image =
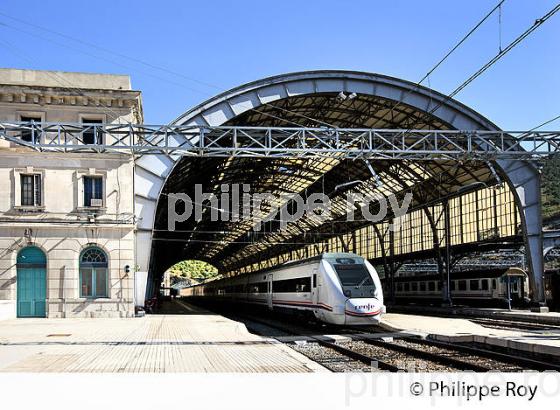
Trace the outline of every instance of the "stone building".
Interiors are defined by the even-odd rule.
[[[40,152],[2,140],[0,144],[0,318],[26,317],[128,317],[134,314],[134,273],[135,267],[134,228],[133,158],[129,155]],[[0,121],[21,121],[79,123],[142,123],[141,92],[132,90],[129,76],[9,69],[0,69]],[[83,132],[83,144],[102,144],[104,134],[93,130]],[[48,137],[31,131],[21,133],[20,138],[29,141]]]

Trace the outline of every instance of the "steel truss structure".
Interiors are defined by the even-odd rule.
[[[258,270],[272,265],[326,251],[354,251],[381,265],[391,279],[407,261],[434,260],[441,280],[443,301],[449,299],[445,291],[454,265],[464,255],[492,249],[524,249],[533,302],[541,306],[545,302],[543,252],[559,240],[542,233],[540,162],[560,153],[560,132],[505,132],[476,111],[436,91],[404,80],[372,73],[326,70],[283,74],[247,83],[215,96],[184,112],[169,125],[43,123],[0,122],[1,145],[17,152],[73,153],[134,159],[134,191],[137,271],[148,272],[148,294],[156,294],[165,270],[183,259],[200,259],[215,265],[224,275]],[[315,193],[328,194],[331,200],[331,216],[326,222],[309,215],[283,228],[266,207],[239,221],[211,220],[212,211],[205,212],[202,219],[188,218],[171,231],[168,227],[168,193],[196,195],[195,185],[216,196],[224,185],[247,184],[251,194],[275,192],[306,198]],[[346,193],[356,193],[401,199],[409,191],[414,198],[397,231],[387,229],[396,216],[390,212],[378,223],[367,222],[356,212],[353,222],[347,221]],[[280,196],[267,205],[289,206],[287,199]],[[258,233],[253,230],[256,221],[268,221]],[[372,203],[369,210],[375,213],[379,205]]]
[[[375,175],[383,181],[383,186],[396,194],[407,186],[406,179],[411,177],[416,184],[417,198],[430,194],[432,188],[446,190],[447,194],[434,192],[432,200],[426,196],[418,206],[423,206],[428,219],[421,224],[431,227],[434,234],[423,240],[433,241],[431,246],[411,244],[415,236],[405,232],[377,238],[379,227],[367,228],[345,224],[343,236],[330,234],[333,221],[323,227],[314,226],[313,221],[304,221],[310,231],[301,238],[297,226],[287,236],[281,232],[271,232],[255,244],[237,243],[243,235],[241,231],[249,228],[241,223],[230,234],[208,238],[201,228],[202,237],[194,241],[189,233],[189,246],[198,248],[193,251],[222,258],[224,271],[235,273],[258,269],[267,264],[330,249],[358,251],[383,264],[393,275],[401,257],[435,257],[442,264],[443,256],[467,247],[463,239],[455,244],[449,234],[453,224],[448,221],[442,229],[439,223],[454,217],[437,217],[424,207],[440,200],[471,181],[487,187],[500,180],[491,163],[499,164],[514,186],[533,191],[539,183],[519,168],[519,164],[544,159],[560,152],[560,132],[514,132],[479,130],[388,129],[364,128],[320,127],[161,125],[0,122],[0,139],[41,152],[86,153],[134,156],[140,164],[143,158],[166,157],[172,162],[180,158],[208,161],[225,161],[233,167],[233,161],[270,160],[278,162],[275,174],[282,174],[296,185],[285,189],[298,191],[292,161],[319,161],[305,172],[316,172],[298,190],[317,189],[322,175],[327,172],[332,183],[344,183],[345,178],[337,174],[337,168],[348,177],[360,169],[353,179],[366,181],[362,189],[379,189]],[[542,259],[539,214],[534,201],[520,204],[520,209],[527,221],[529,247],[537,265],[535,271],[541,271]],[[516,243],[523,239],[517,235],[517,212],[507,211],[500,217],[502,224],[507,220],[508,232],[499,232],[501,247],[504,238],[517,237]],[[339,164],[348,159],[366,160],[352,163],[349,169]],[[393,245],[406,242],[410,249],[400,252]],[[269,240],[280,245],[274,247],[276,254],[263,245]],[[185,181],[182,169],[188,164],[179,165],[175,172]],[[367,160],[376,160],[375,171],[368,170]],[[414,169],[414,162],[427,165],[430,170]],[[314,237],[313,232],[324,229],[323,238]],[[298,178],[306,179],[302,173],[305,167],[302,162]],[[472,242],[481,244],[485,239],[478,237]],[[172,176],[167,183],[178,185]],[[394,171],[389,164],[401,164]],[[444,174],[451,178],[447,187]],[[449,260],[445,265],[447,271],[452,264]],[[477,224],[477,236],[483,231]],[[211,169],[221,169],[216,162]],[[441,172],[438,183],[433,178]],[[227,165],[221,172],[229,173]],[[299,246],[290,245],[295,239]],[[158,233],[154,240],[161,240]],[[543,293],[537,288],[535,294]]]
[[[560,131],[516,131],[388,129],[285,127],[158,125],[110,124],[0,122],[0,138],[40,151],[55,152],[82,152],[145,155],[159,154],[204,157],[228,157],[315,158],[336,157],[340,159],[362,158],[367,159],[422,160],[532,160],[541,159],[560,152]]]

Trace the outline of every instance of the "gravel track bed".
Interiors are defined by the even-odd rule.
[[[360,341],[352,341],[350,342],[345,342],[343,346],[379,360],[398,367],[405,371],[414,372],[448,372],[457,371],[457,369],[451,367],[427,360],[411,356],[404,353],[394,351],[388,348],[368,344],[368,343]]]
[[[416,343],[401,339],[394,339],[391,343],[416,349],[443,356],[455,358],[468,362],[486,366],[494,371],[507,372],[515,372],[525,370],[524,368],[517,365],[496,360],[490,358],[473,355],[468,353],[442,347]]]
[[[314,343],[296,344],[286,343],[287,346],[334,372],[364,372],[381,371],[358,361],[348,357],[340,353],[333,349]],[[264,323],[248,322],[245,324],[251,329],[261,334],[266,333],[269,337],[280,336],[285,336],[292,335],[298,332],[289,332],[286,330],[277,329]]]
[[[350,358],[330,348],[322,346],[316,343],[305,343],[307,344],[300,345],[288,344],[289,347],[304,355],[334,372],[380,372],[381,370],[374,368],[356,360]]]
[[[388,347],[372,345],[362,341],[340,342],[342,346],[392,365],[409,372],[457,372],[459,368],[422,358],[409,354],[393,350]],[[310,342],[305,344],[286,344],[291,348],[297,351],[334,372],[376,372],[383,371],[376,368],[375,363],[371,366],[346,356],[335,350],[317,343]],[[435,354],[441,356],[445,356],[486,367],[494,371],[513,372],[524,370],[522,367],[497,360],[461,352],[443,347],[420,344],[400,339],[395,339],[391,342],[385,342],[389,344],[395,344]],[[270,337],[302,333],[298,326],[292,326],[295,331],[275,329],[272,325],[254,322],[247,325],[258,333],[265,333]]]

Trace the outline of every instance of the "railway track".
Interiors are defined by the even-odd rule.
[[[473,355],[512,364],[517,366],[524,370],[553,371],[560,372],[560,364],[552,363],[548,361],[544,361],[507,353],[500,352],[493,350],[459,344],[426,339],[405,339],[409,342],[429,347],[431,346],[443,349],[450,349],[465,355]]]
[[[289,324],[285,323],[285,318],[270,315],[257,317],[250,313],[229,310],[221,313],[235,320],[241,320],[258,333],[270,337],[291,336],[287,342],[292,347],[333,371],[441,371],[471,371],[484,372],[489,371],[516,372],[526,370],[551,371],[560,371],[560,364],[545,358],[537,357],[533,358],[495,349],[419,338],[408,335],[400,335],[389,340],[385,338],[374,339],[373,333],[387,333],[374,327],[338,326],[326,325],[321,323],[302,321],[293,318]],[[317,335],[345,335],[346,342],[334,342]],[[293,343],[297,340],[307,340],[311,343]],[[267,330],[262,331],[263,325]]]
[[[508,355],[447,344],[408,337],[391,340],[375,340],[367,337],[367,333],[354,334],[351,341],[339,343],[324,340],[322,337],[310,335],[309,328],[293,324],[287,325],[283,323],[244,315],[244,319],[282,332],[286,335],[299,336],[312,343],[296,344],[293,348],[334,371],[346,371],[343,366],[337,366],[349,359],[369,366],[369,371],[387,371],[391,372],[406,371],[475,371],[479,372],[496,371],[510,372],[530,369],[541,370],[545,367],[550,368],[541,362],[527,359],[523,361]],[[334,358],[330,352],[337,352]],[[317,349],[316,345],[321,346],[323,350]]]
[[[311,329],[303,327],[299,325],[287,325],[244,314],[240,316],[247,326],[251,327],[259,333],[265,333],[270,334],[270,332],[262,332],[262,326],[269,328],[274,330],[277,337],[279,332],[286,336],[300,336],[304,339],[311,339],[315,345],[322,346],[322,349],[315,349],[313,346],[301,345],[296,344],[295,349],[333,371],[378,371],[376,370],[395,372],[400,371],[401,369],[387,362],[365,354],[359,351],[350,349],[339,344],[323,340],[320,338],[312,335],[317,327],[312,325]],[[255,322],[259,326],[254,326]]]
[[[525,370],[525,368],[516,364],[498,360],[487,356],[483,356],[473,353],[467,354],[450,346],[443,347],[433,344],[429,341],[421,344],[416,344],[413,338],[403,338],[390,341],[367,340],[366,343],[396,352],[403,353],[413,358],[419,358],[446,366],[452,369],[464,371],[474,371],[478,372],[495,371],[508,372]]]
[[[530,357],[520,352],[513,354],[508,351],[495,346],[489,347],[488,348],[460,343],[438,341],[430,338],[425,339],[402,336],[395,343],[411,343],[417,345],[422,345],[426,348],[437,348],[437,353],[443,356],[450,354],[455,354],[459,353],[464,358],[466,354],[472,361],[477,357],[481,357],[499,362],[490,370],[495,370],[504,366],[500,363],[512,364],[511,370],[519,369],[520,370],[560,371],[560,362],[544,357]],[[349,327],[357,333],[366,333],[364,328]],[[542,325],[548,329],[552,328],[547,325]]]

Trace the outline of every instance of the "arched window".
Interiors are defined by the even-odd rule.
[[[82,252],[80,258],[80,297],[97,298],[104,297],[108,297],[108,261],[107,256],[104,251],[96,247],[89,247]]]

